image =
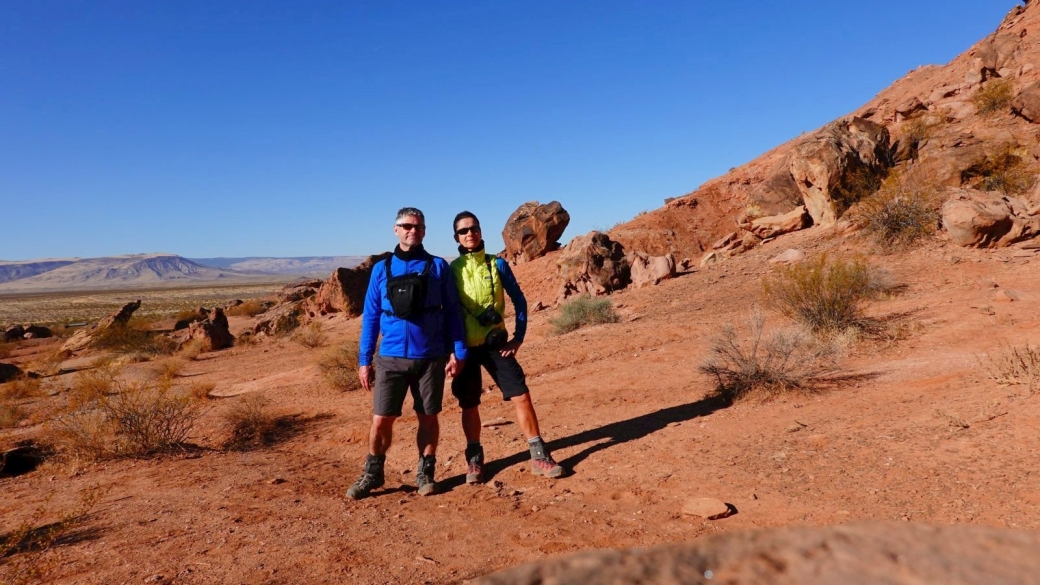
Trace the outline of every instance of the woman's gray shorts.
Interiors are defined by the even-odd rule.
[[[413,397],[414,409],[418,414],[433,415],[438,414],[442,409],[442,401],[444,392],[446,356],[414,359],[378,356],[374,357],[375,381],[373,392],[373,413],[378,416],[401,416],[405,396],[410,391]]]

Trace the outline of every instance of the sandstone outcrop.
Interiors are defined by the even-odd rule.
[[[79,330],[62,346],[62,351],[73,352],[80,351],[89,346],[92,340],[93,336],[100,332],[113,327],[125,326],[132,316],[135,311],[139,309],[142,301],[138,300],[126,304],[117,311],[104,318],[96,325],[92,327]]]
[[[234,344],[234,337],[230,332],[227,318],[222,308],[216,308],[211,311],[207,311],[207,317],[200,321],[193,322],[189,325],[187,341],[197,341],[202,342],[208,351],[214,351],[230,347]]]
[[[942,223],[954,243],[966,247],[1002,247],[1040,235],[1040,216],[1029,212],[1034,212],[1023,198],[1009,196],[998,193],[976,191],[969,189],[951,190],[951,196],[942,207]]]
[[[193,323],[207,319],[209,316],[209,310],[204,307],[198,307],[191,316],[183,319],[177,320],[174,326],[175,331],[186,329]]]
[[[1040,566],[1040,537],[1039,533],[978,526],[933,526],[915,523],[869,523],[818,528],[802,527],[723,533],[686,543],[648,549],[587,551],[510,568],[469,582],[474,585],[542,585],[579,583],[583,585],[633,585],[645,583],[760,585],[917,585],[925,583],[1010,585],[1035,582]]]
[[[1012,111],[1032,123],[1040,123],[1040,82],[1030,85],[1021,91],[1014,99],[1011,104]]]
[[[376,264],[383,261],[390,256],[391,252],[385,252],[381,254],[370,256],[359,265],[353,268],[337,268],[328,279],[323,282],[317,292],[308,302],[308,311],[311,315],[318,314],[323,315],[342,312],[352,316],[358,316],[362,313],[364,300],[373,268]]]
[[[300,301],[316,295],[319,289],[322,285],[323,281],[315,279],[288,285],[277,292],[277,298],[279,303],[292,303]]]
[[[622,246],[618,243],[613,241],[604,233],[595,231],[575,238],[566,246],[557,262],[560,277],[563,283],[558,296],[558,301],[576,294],[600,295],[625,288],[631,281],[631,271]]]
[[[557,200],[541,206],[537,200],[523,204],[508,218],[502,233],[506,247],[505,258],[514,265],[533,260],[559,248],[558,241],[569,223],[570,216]]]
[[[800,205],[786,214],[757,218],[752,220],[747,224],[740,226],[744,229],[763,239],[775,237],[784,234],[803,229],[811,225],[812,221],[805,207]]]
[[[630,267],[632,285],[638,288],[648,285],[657,285],[663,280],[675,277],[676,264],[674,257],[670,254],[663,256],[651,256],[641,252],[634,251],[626,257]]]
[[[284,334],[290,332],[298,327],[305,312],[302,306],[302,301],[282,303],[272,307],[257,317],[257,321],[250,330],[253,335],[263,334],[272,336]]]

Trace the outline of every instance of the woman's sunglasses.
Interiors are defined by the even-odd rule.
[[[481,231],[479,226],[473,226],[467,227],[457,229],[456,232],[457,235],[465,235],[471,232],[478,233]]]

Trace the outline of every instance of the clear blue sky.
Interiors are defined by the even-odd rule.
[[[189,256],[365,255],[392,247],[394,211],[411,204],[428,212],[428,250],[453,256],[450,219],[465,208],[481,217],[490,249],[502,249],[501,228],[509,214],[525,200],[559,200],[573,217],[564,239],[629,219],[797,135],[850,112],[917,65],[946,63],[996,28],[1014,0],[915,2],[627,0],[245,2],[0,0],[0,217],[4,226],[0,258],[9,260],[164,251]]]

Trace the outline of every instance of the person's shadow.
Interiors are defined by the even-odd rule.
[[[547,443],[550,452],[588,443],[596,443],[583,450],[559,462],[568,476],[583,461],[594,453],[627,442],[645,437],[664,428],[671,423],[688,421],[698,417],[706,416],[731,404],[728,400],[721,396],[712,396],[690,403],[666,408],[629,419],[619,421],[551,441]],[[510,467],[530,460],[529,451],[525,450],[503,458],[485,463],[486,480],[490,481],[496,474]],[[465,478],[463,473],[438,482],[444,490],[449,490],[464,484]]]

